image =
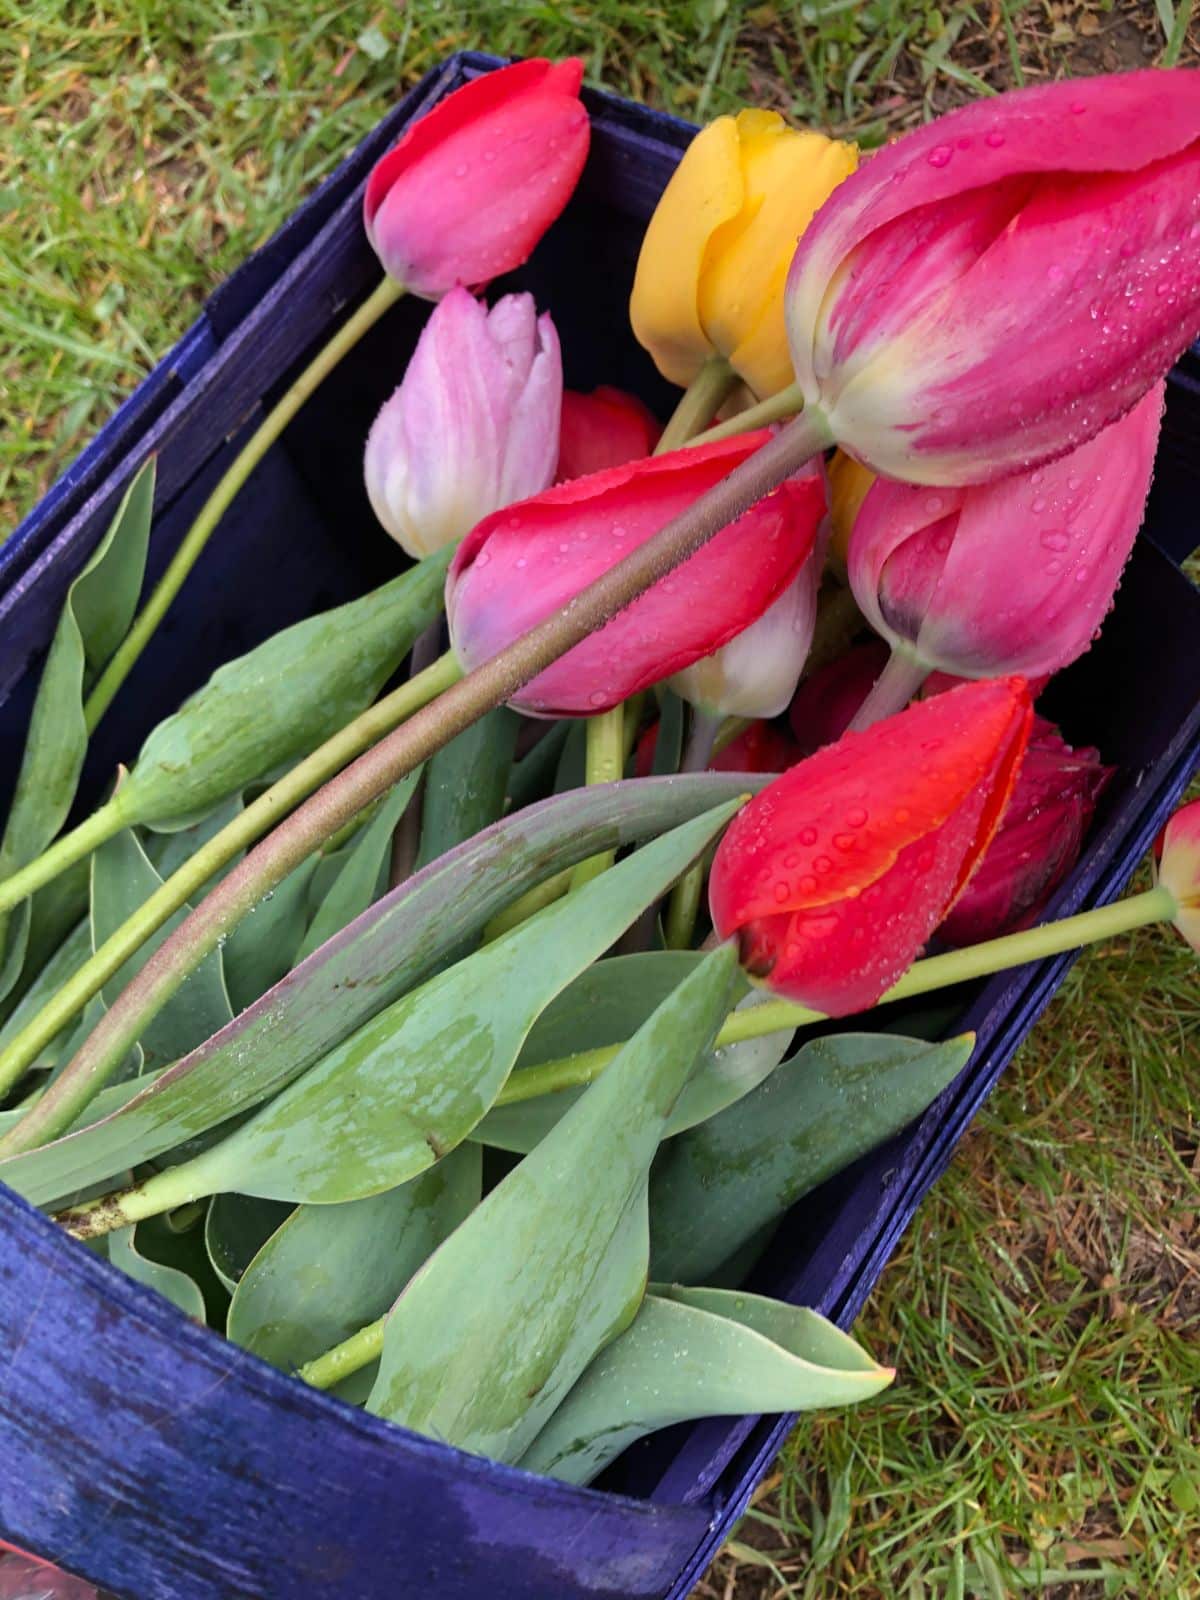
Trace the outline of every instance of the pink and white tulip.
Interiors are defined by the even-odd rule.
[[[455,288],[432,310],[401,384],[380,411],[367,439],[364,467],[366,487],[374,511],[387,532],[415,559],[458,541],[487,514],[544,489],[552,481],[557,459],[562,376],[559,342],[550,314],[538,315],[530,294],[505,296],[490,311],[465,289]]]
[[[446,606],[452,645],[461,664],[470,671],[565,605],[753,454],[770,436],[763,430],[618,466],[556,487],[479,523],[458,548],[447,577]],[[715,651],[755,621],[790,586],[812,551],[825,505],[820,479],[807,475],[785,483],[720,532],[691,557],[527,684],[511,701],[520,710],[549,717],[599,713]]]
[[[879,479],[869,490],[853,527],[848,554],[849,579],[857,602],[872,626],[897,650],[916,659],[923,668],[976,679],[1018,673],[1030,679],[1058,671],[1084,652],[1107,612],[1139,528],[1150,483],[1163,403],[1163,386],[1157,383],[1127,416],[1073,452],[1046,465],[981,487],[930,489]]]
[[[1200,330],[1200,71],[1148,71],[1037,86],[971,104],[895,141],[837,188],[801,239],[788,279],[787,304],[790,349],[807,413],[825,417],[831,437],[853,456],[893,478],[933,485],[982,483],[1053,458],[1086,441],[1133,406]]]
[[[1176,903],[1173,925],[1196,952],[1200,955],[1200,800],[1194,800],[1177,811],[1167,824],[1157,844],[1156,853],[1159,857],[1157,875],[1158,883],[1172,895]]]

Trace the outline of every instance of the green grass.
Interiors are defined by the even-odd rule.
[[[1193,1600],[1200,1594],[1200,1443],[1193,1411],[1200,1366],[1200,1138],[1197,1133],[1198,1001],[1194,963],[1178,941],[1153,931],[1085,959],[1075,970],[921,1214],[859,1325],[865,1341],[900,1365],[896,1388],[865,1410],[810,1421],[797,1430],[766,1491],[699,1592],[707,1597],[896,1600],[1037,1593],[1073,1600],[1113,1594]],[[7,423],[0,445],[0,535],[8,530],[190,321],[205,294],[272,230],[413,79],[454,48],[583,54],[591,80],[694,118],[752,99],[871,143],[961,98],[1062,72],[1196,56],[1188,1],[981,0],[973,5],[857,0],[602,0],[533,4],[259,0],[0,0],[0,373]]]

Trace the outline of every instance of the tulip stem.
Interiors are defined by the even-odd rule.
[[[296,1376],[311,1386],[321,1389],[330,1389],[345,1378],[360,1370],[382,1354],[386,1316],[376,1320],[328,1351],[303,1365],[297,1371]]]
[[[1174,897],[1161,887],[1057,921],[920,961],[875,1003],[877,1007],[903,998],[910,998],[1116,937],[1152,923],[1170,920],[1178,911]],[[497,1105],[515,1104],[594,1081],[618,1052],[622,1046],[614,1044],[523,1069],[511,1076],[498,1096]],[[824,1014],[782,999],[730,1013],[714,1042],[714,1049],[828,1020]]]
[[[265,417],[205,502],[147,601],[85,701],[84,716],[88,734],[94,730],[155,631],[223,515],[259,461],[337,363],[405,292],[403,286],[386,277],[323,347]]]
[[[713,355],[705,361],[681,397],[663,432],[655,451],[656,456],[677,449],[688,443],[710,423],[723,402],[738,382],[738,375],[723,356]]]
[[[585,782],[587,786],[615,782],[622,776],[624,764],[623,705],[619,702],[615,707],[589,719],[586,728],[586,755]],[[608,851],[599,853],[581,862],[573,870],[570,883],[571,890],[580,888],[605,871],[614,861],[616,852]]]
[[[669,898],[664,930],[666,947],[673,950],[688,949],[691,945],[702,896],[706,865],[702,858],[689,867],[675,885]],[[681,773],[696,773],[704,770],[708,765],[723,724],[723,717],[693,707],[687,742],[680,765]]]
[[[775,394],[728,419],[692,436],[687,442],[692,445],[707,444],[795,417],[803,411],[804,397],[798,385],[793,384]]]
[[[449,688],[388,734],[296,808],[199,902],[153,953],[93,1031],[67,1069],[30,1114],[0,1141],[0,1158],[32,1148],[76,1119],[152,1018],[207,955],[284,876],[358,812],[489,711],[509,700],[518,690],[696,552],[830,443],[829,430],[820,412],[808,412],[759,449],[650,538],[552,614],[459,681],[457,666],[447,663]],[[322,747],[325,752],[350,736],[349,728]],[[361,718],[350,729],[364,730]]]
[[[144,943],[219,870],[364,749],[456,681],[462,670],[449,652],[429,668],[374,705],[302,761],[210,839],[169,878],[83,964],[0,1054],[0,1094],[6,1093],[36,1060],[40,1052]],[[62,1131],[82,1112],[143,1028],[148,1016],[155,1014],[199,961],[183,958],[175,981],[162,983],[155,1009],[137,1013],[133,1027],[122,1029],[123,1003],[136,986],[129,986],[36,1105],[0,1142],[0,1157],[28,1149]],[[249,887],[246,911],[323,841],[318,839],[298,856],[279,854],[270,873],[265,873]],[[113,1021],[122,1042],[119,1056],[105,1046]],[[223,929],[218,929],[204,953],[215,945]],[[339,827],[354,814],[342,813]]]
[[[850,723],[848,731],[861,731],[903,710],[918,692],[932,669],[912,654],[894,648],[883,670]]]
[[[119,794],[114,795],[76,827],[62,836],[32,861],[0,882],[0,914],[6,913],[78,861],[82,860],[134,820],[126,816]]]

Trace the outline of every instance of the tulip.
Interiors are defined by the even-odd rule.
[[[856,168],[855,146],[789,127],[777,113],[746,109],[734,116],[720,116],[693,139],[665,190],[645,233],[630,306],[634,332],[667,379],[686,387],[709,358],[719,354],[760,398],[776,393],[793,382],[783,312],[784,284],[797,239],[834,188]]]
[[[364,219],[367,235],[388,275],[411,293],[435,300],[457,285],[478,286],[521,265],[566,205],[582,171],[589,145],[590,121],[579,97],[583,63],[574,58],[556,64],[534,58],[476,78],[443,99],[415,123],[371,171],[364,195]]]
[[[460,539],[485,516],[550,484],[557,459],[557,436],[562,390],[561,358],[557,336],[549,314],[538,315],[531,295],[505,296],[490,311],[462,287],[451,290],[430,315],[400,386],[380,410],[367,440],[364,469],[368,495],[379,522],[417,560]]]
[[[849,581],[864,616],[893,647],[894,694],[887,678],[880,681],[881,705],[873,698],[860,718],[886,713],[933,669],[972,678],[1018,673],[1028,678],[1056,672],[1085,652],[1108,609],[1141,521],[1153,467],[1163,400],[1163,385],[1157,383],[1128,415],[1079,448],[1045,466],[981,487],[932,490],[880,479],[867,493],[853,530],[849,552]]]
[[[887,663],[889,652],[882,640],[873,639],[857,645],[804,680],[789,707],[789,720],[802,754],[807,755],[839,739],[845,732]]]
[[[709,720],[733,716],[750,719],[773,718],[786,709],[794,694],[812,642],[826,540],[818,539],[794,580],[768,609],[715,653],[705,656],[671,678],[670,686]],[[807,474],[816,479],[824,495],[823,480],[818,473]]]
[[[591,582],[609,570],[753,454],[769,437],[765,431],[641,460],[560,485],[482,521],[459,546],[447,578],[447,611],[452,647],[465,670],[476,668],[546,617],[561,611]],[[819,479],[806,477],[785,483],[723,529],[698,552],[528,683],[511,701],[520,710],[548,716],[594,715],[711,653],[759,617],[792,582],[813,548],[825,501]]]
[[[1193,949],[1200,955],[1200,800],[1194,800],[1175,813],[1166,826],[1156,846],[1158,859],[1157,884],[1174,898],[1175,906],[1172,923]]]
[[[651,455],[662,431],[657,419],[638,398],[612,386],[602,385],[588,394],[567,390],[563,393],[558,462],[555,481],[563,482]]]
[[[755,720],[712,757],[709,763],[709,770],[728,772],[764,773],[781,773],[801,759],[802,752],[788,734],[771,721]]]
[[[971,945],[1032,925],[1078,859],[1098,801],[1116,769],[1103,765],[1095,748],[1071,749],[1051,722],[1035,717],[1030,741],[1009,802],[996,834],[963,892],[939,930],[942,940],[953,946]]]
[[[1124,414],[1166,370],[1200,328],[1200,75],[1176,69],[1067,81],[1025,89],[968,105],[894,142],[839,188],[801,239],[786,289],[789,336],[797,380],[808,415],[823,414],[831,438],[874,469],[906,481],[936,485],[982,483],[1063,454]]]
[[[1032,709],[1023,679],[1015,678],[962,686],[828,747],[794,766],[744,807],[728,829],[717,851],[710,880],[710,911],[719,937],[737,939],[743,968],[773,992],[833,1016],[847,1015],[875,1003],[908,967],[945,914],[987,848],[1010,795],[1028,735]]]

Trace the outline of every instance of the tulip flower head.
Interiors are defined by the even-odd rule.
[[[873,469],[905,481],[937,485],[981,483],[1048,460],[1086,441],[1133,406],[1200,329],[1200,73],[1176,69],[1067,81],[1015,91],[959,109],[884,148],[836,192],[801,239],[786,289],[792,359],[808,412],[824,414],[832,438]]]
[[[1099,799],[1116,769],[1103,765],[1095,748],[1071,749],[1053,724],[1035,717],[1033,732],[1011,796],[997,831],[973,875],[938,932],[952,946],[970,945],[1031,926],[1078,859]]]
[[[793,382],[783,311],[783,290],[797,239],[834,188],[856,168],[857,147],[789,127],[776,112],[745,110],[710,122],[691,142],[662,196],[644,237],[630,304],[634,333],[668,380],[687,387],[708,357],[720,354],[761,399]]]
[[[558,464],[554,481],[563,482],[651,455],[663,430],[651,412],[637,397],[611,386],[603,385],[587,394],[569,390],[563,392]]]
[[[717,651],[698,660],[669,681],[676,693],[708,716],[769,719],[785,711],[794,694],[812,643],[826,540],[819,537],[794,580],[764,613]],[[804,475],[815,480],[824,495],[823,478],[815,469]]]
[[[1163,386],[1157,383],[1128,415],[1073,452],[1046,465],[982,487],[929,489],[878,479],[865,496],[850,539],[848,571],[855,598],[870,623],[895,648],[915,656],[922,665],[968,678],[1018,673],[1030,678],[1059,670],[1084,652],[1107,612],[1141,521],[1151,478],[1163,401]]]
[[[436,299],[458,284],[476,288],[522,264],[569,200],[585,163],[590,139],[589,117],[579,98],[583,63],[573,58],[556,64],[537,58],[481,75],[444,98],[415,122],[371,171],[363,200],[366,232],[387,274],[415,295]]]
[[[773,992],[836,1017],[873,1005],[906,970],[958,895],[988,846],[1012,791],[1028,735],[1032,709],[1023,679],[967,684],[830,745],[791,768],[744,807],[727,830],[715,857],[710,882],[710,910],[720,938],[737,937],[743,968]]]
[[[856,645],[805,679],[798,689],[789,709],[789,720],[802,754],[807,755],[838,740],[845,732],[887,663],[889,651],[881,639],[873,639]]]
[[[1200,800],[1195,800],[1179,809],[1167,824],[1157,844],[1158,865],[1157,876],[1159,884],[1174,897],[1177,909],[1172,920],[1175,927],[1192,948],[1200,955]]]
[[[385,530],[417,560],[459,540],[487,514],[547,487],[554,473],[562,387],[561,359],[557,335],[549,314],[538,315],[531,295],[504,296],[490,311],[463,288],[456,288],[433,309],[401,383],[379,413],[367,439],[364,472],[369,501]]]
[[[560,485],[482,521],[459,546],[447,578],[446,601],[452,646],[465,669],[473,669],[570,601],[753,454],[769,436],[764,430],[724,441],[663,454]],[[526,685],[511,701],[519,709],[539,716],[595,715],[709,654],[754,622],[791,584],[813,548],[825,503],[819,479],[807,477],[786,482],[725,528],[690,558]]]

